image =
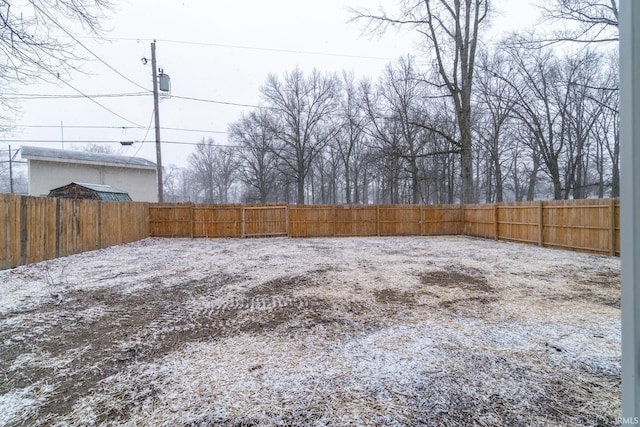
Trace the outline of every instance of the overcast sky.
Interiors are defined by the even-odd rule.
[[[243,1],[177,0],[162,2],[147,0],[119,1],[118,8],[105,23],[107,41],[97,42],[90,38],[80,38],[81,42],[103,61],[95,59],[83,66],[88,75],[73,73],[68,83],[86,95],[106,95],[136,93],[152,88],[150,42],[156,38],[158,65],[171,77],[172,96],[160,102],[160,120],[162,128],[177,128],[186,130],[161,130],[163,165],[185,166],[194,145],[204,137],[213,137],[217,143],[225,144],[227,126],[252,108],[229,104],[256,105],[259,101],[259,89],[270,72],[279,75],[298,67],[305,71],[315,68],[328,72],[353,71],[356,76],[376,78],[387,63],[409,53],[417,54],[414,35],[390,31],[380,39],[362,35],[362,24],[346,22],[350,19],[348,8],[366,5],[374,10],[379,4],[392,8],[397,2],[389,0],[326,0],[319,2],[292,0],[247,0]],[[73,141],[110,141],[109,145],[121,149],[119,141],[141,141],[121,150],[122,155],[134,155],[156,162],[152,120],[153,98],[148,96],[94,98],[103,108],[86,98],[62,99],[33,99],[21,101],[21,113],[15,117],[15,129],[8,134],[0,147],[30,145],[60,148],[69,148],[87,145]],[[495,34],[533,23],[533,13],[526,0],[499,0],[495,3],[498,14],[493,21]],[[69,85],[48,83],[19,87],[17,93],[35,95],[78,95]],[[216,102],[204,102],[180,99],[175,96],[197,98]],[[139,85],[135,85],[108,67],[105,63]],[[141,58],[148,58],[149,64],[143,65]]]

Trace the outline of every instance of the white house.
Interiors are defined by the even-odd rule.
[[[27,160],[28,164],[29,195],[38,196],[47,196],[50,190],[75,182],[82,182],[103,185],[108,185],[123,190],[129,194],[133,201],[157,202],[157,189],[156,164],[143,158],[101,154],[87,152],[28,146],[22,146],[21,153],[22,158]]]

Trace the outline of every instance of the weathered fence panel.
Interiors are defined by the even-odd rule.
[[[378,235],[383,236],[412,235],[422,235],[422,211],[420,205],[385,205],[383,206],[378,206]]]
[[[154,204],[149,207],[150,221],[149,219],[150,235],[158,237],[193,237],[192,232],[192,224],[193,220],[192,213],[192,204]]]
[[[130,242],[150,236],[161,237],[253,237],[282,236],[299,237],[431,235],[466,235],[534,244],[586,252],[620,255],[620,199],[591,199],[587,200],[501,203],[488,205],[386,205],[322,206],[153,204],[129,202],[106,202],[20,196],[0,193],[0,269]]]
[[[335,205],[248,206],[230,205],[152,205],[150,212],[151,235],[171,237],[249,237],[286,235],[292,237],[333,237],[420,235],[466,235],[614,255],[619,254],[619,199],[614,199],[517,202],[479,205],[355,205],[351,206]],[[201,231],[206,223],[217,227],[205,232]],[[191,230],[183,225],[190,221],[192,225]]]
[[[543,207],[544,212],[543,229],[543,245],[588,252],[609,253],[614,252],[619,254],[619,247],[615,246],[616,238],[615,234],[619,227],[616,223],[615,204],[612,212],[611,201],[602,199],[590,199],[575,201],[560,201],[546,202]]]
[[[335,236],[340,237],[373,236],[379,235],[378,208],[375,206],[362,206],[355,205],[351,206],[336,206],[335,213]]]
[[[498,239],[525,243],[540,244],[540,223],[544,224],[543,213],[543,202],[523,202],[520,203],[496,204]]]
[[[242,208],[242,237],[263,237],[288,236],[288,206],[247,206]]]
[[[108,202],[21,196],[0,193],[0,268],[4,269],[31,263],[129,242],[149,237],[148,203]]]
[[[238,238],[242,236],[242,206],[238,205],[192,205],[192,237],[204,237],[208,238],[221,237],[233,237]]]
[[[493,205],[464,205],[463,210],[463,216],[462,220],[464,223],[463,229],[465,235],[488,238],[495,238],[495,232],[494,209]]]
[[[289,208],[289,237],[331,237],[336,235],[336,206],[318,205],[291,205]]]
[[[619,255],[620,251],[619,199],[583,199],[579,200],[549,201],[515,202],[490,205],[464,205],[465,235],[541,245],[585,252]]]
[[[463,222],[464,213],[462,205],[430,205],[421,207],[422,211],[423,230],[422,235],[456,235],[463,234],[464,226],[464,220]]]

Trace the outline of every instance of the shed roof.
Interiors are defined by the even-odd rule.
[[[42,147],[21,146],[22,157],[31,160],[42,160],[62,162],[110,165],[122,167],[140,168],[147,169],[156,169],[155,163],[143,158],[95,153]]]
[[[130,201],[132,200],[128,193],[125,191],[107,185],[73,182],[67,185],[50,190],[50,194],[52,193],[61,192],[66,189],[73,186],[77,186],[85,188],[94,192],[99,200],[108,201]]]

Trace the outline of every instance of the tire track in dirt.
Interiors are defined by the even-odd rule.
[[[220,275],[180,283],[174,276],[169,287],[162,276],[147,277],[145,286],[124,293],[121,289],[103,288],[66,292],[63,304],[41,306],[38,310],[16,311],[3,315],[0,321],[9,326],[0,331],[0,372],[6,377],[0,386],[0,394],[49,381],[55,384],[55,394],[34,414],[37,418],[62,416],[70,411],[77,400],[97,389],[101,380],[126,369],[132,363],[152,361],[180,348],[189,342],[212,340],[241,332],[257,333],[277,328],[295,319],[309,318],[308,322],[298,322],[297,327],[322,321],[328,308],[322,301],[293,296],[291,292],[306,286],[317,286],[324,272],[320,271],[298,276],[286,276],[259,284],[236,296],[223,297],[228,286],[244,281],[247,277]],[[123,418],[122,413],[105,413],[100,422]],[[59,363],[42,363],[43,359],[55,360]],[[97,311],[91,316],[86,315],[92,310]]]
[[[123,292],[119,289],[104,288],[66,292],[64,303],[57,305],[52,304],[43,306],[36,312],[26,312],[14,311],[3,316],[0,321],[12,326],[14,318],[19,318],[18,326],[5,327],[0,333],[0,373],[4,374],[5,381],[0,382],[0,394],[36,385],[40,382],[49,382],[55,384],[55,395],[35,414],[39,418],[67,413],[79,397],[86,395],[103,379],[119,371],[132,362],[160,357],[193,337],[193,333],[170,333],[158,341],[131,342],[133,337],[149,338],[154,332],[151,327],[160,313],[172,312],[194,295],[215,296],[227,285],[235,282],[235,278],[219,275],[196,281],[190,281],[174,286],[147,287],[136,293]],[[82,321],[84,313],[96,306],[105,307],[92,321]],[[29,339],[17,339],[24,335]]]
[[[289,295],[277,295],[265,296],[260,295],[250,298],[244,296],[232,297],[223,302],[191,312],[189,318],[193,323],[198,325],[216,328],[233,328],[246,323],[250,322],[259,315],[269,315],[276,311],[299,310],[304,310],[313,304],[309,299],[296,297]]]

